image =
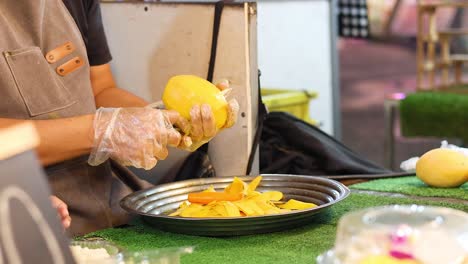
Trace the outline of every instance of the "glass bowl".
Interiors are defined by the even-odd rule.
[[[468,213],[452,209],[440,207],[430,207],[414,205],[407,206],[395,205],[367,209],[349,213],[342,217],[338,224],[337,235],[334,248],[318,257],[317,264],[369,264],[374,263],[403,264],[465,264],[468,259]]]

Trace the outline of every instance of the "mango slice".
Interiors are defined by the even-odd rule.
[[[241,216],[241,214],[237,206],[235,205],[231,202],[226,202],[225,201],[224,206],[227,212],[229,218],[230,217],[237,217]]]
[[[216,205],[213,208],[214,212],[215,212],[221,216],[222,217],[227,217],[229,216],[226,208],[224,205],[225,204],[220,203]]]
[[[285,209],[298,210],[302,210],[312,208],[318,206],[312,203],[307,203],[295,200],[296,199],[290,199],[289,201],[283,204],[277,206],[280,208]]]
[[[270,191],[262,193],[261,192],[260,196],[262,199],[270,201],[279,201],[283,198],[283,194],[281,192],[277,191]]]
[[[191,217],[192,215],[193,214],[199,211],[203,208],[203,205],[199,204],[191,204],[185,208],[180,212],[180,216],[185,217]]]
[[[244,189],[244,185],[245,183],[239,179],[240,178],[235,177],[232,183],[226,187],[224,191],[228,193],[242,193]]]
[[[255,211],[245,202],[247,201],[237,201],[239,202],[234,202],[234,206],[235,204],[239,209],[241,211],[247,216],[253,216],[255,215]]]
[[[174,213],[169,214],[169,216],[176,216],[180,215],[183,210],[189,206],[189,203],[186,201],[184,201]]]
[[[262,179],[262,176],[259,176],[257,177],[248,184],[247,190],[245,194],[247,194],[247,195],[252,192],[256,190],[257,186],[258,186]]]
[[[213,185],[212,184],[209,188],[201,192],[216,192]]]
[[[268,203],[264,201],[258,201],[257,199],[256,204],[263,210],[264,214],[275,214],[280,213],[280,209],[271,204]]]

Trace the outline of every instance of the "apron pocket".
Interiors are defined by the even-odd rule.
[[[38,47],[30,47],[13,51],[3,52],[17,86],[19,92],[22,97],[31,117],[37,116],[59,110],[70,106],[77,102],[71,98],[71,94],[62,83],[54,71],[49,66],[41,51]]]

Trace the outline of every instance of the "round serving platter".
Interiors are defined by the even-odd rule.
[[[317,207],[280,214],[260,216],[220,218],[189,218],[168,216],[168,214],[176,210],[181,203],[186,200],[189,193],[202,191],[213,185],[216,191],[221,191],[233,181],[234,177],[226,177],[208,178],[189,180],[165,184],[133,193],[122,199],[121,206],[129,212],[141,216],[144,221],[161,230],[184,234],[206,236],[234,236],[273,232],[292,228],[310,223],[317,213],[345,199],[350,193],[349,189],[339,182],[321,177],[274,174],[262,175],[263,178],[256,191],[281,191],[284,195],[284,200],[293,199],[305,202],[311,202],[318,205]],[[253,180],[256,176],[241,176],[240,179],[247,183]]]

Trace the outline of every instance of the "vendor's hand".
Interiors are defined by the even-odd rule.
[[[174,129],[173,124],[183,122],[180,118],[172,116],[167,112],[159,109],[143,108],[99,108],[95,114],[94,127],[94,146],[89,159],[89,163],[95,166],[100,164],[110,158],[125,166],[132,166],[149,170],[155,166],[158,160],[164,160],[168,155],[168,146],[179,146],[181,142],[182,138],[180,133]],[[191,141],[185,137],[184,141]]]
[[[71,218],[69,214],[67,205],[60,199],[58,197],[54,196],[50,196],[51,201],[52,205],[57,211],[59,218],[61,221],[62,225],[65,229],[69,228],[69,227],[71,223]]]
[[[238,103],[236,99],[232,99],[228,101],[228,112],[227,119],[226,123],[223,128],[229,128],[233,126],[237,121],[239,109],[240,108]],[[227,96],[230,90],[230,85],[228,80],[224,80],[222,81],[216,85],[218,89],[219,89],[223,92],[225,92],[225,96]]]
[[[220,131],[216,128],[214,116],[210,105],[206,104],[192,106],[190,113],[190,135],[192,142],[191,146],[183,148],[190,151],[194,151],[195,150],[212,139]],[[236,123],[239,110],[239,103],[234,99],[228,100],[228,113],[226,123],[222,129],[232,127]],[[227,93],[229,88],[229,82],[225,80],[216,85],[220,90]]]

